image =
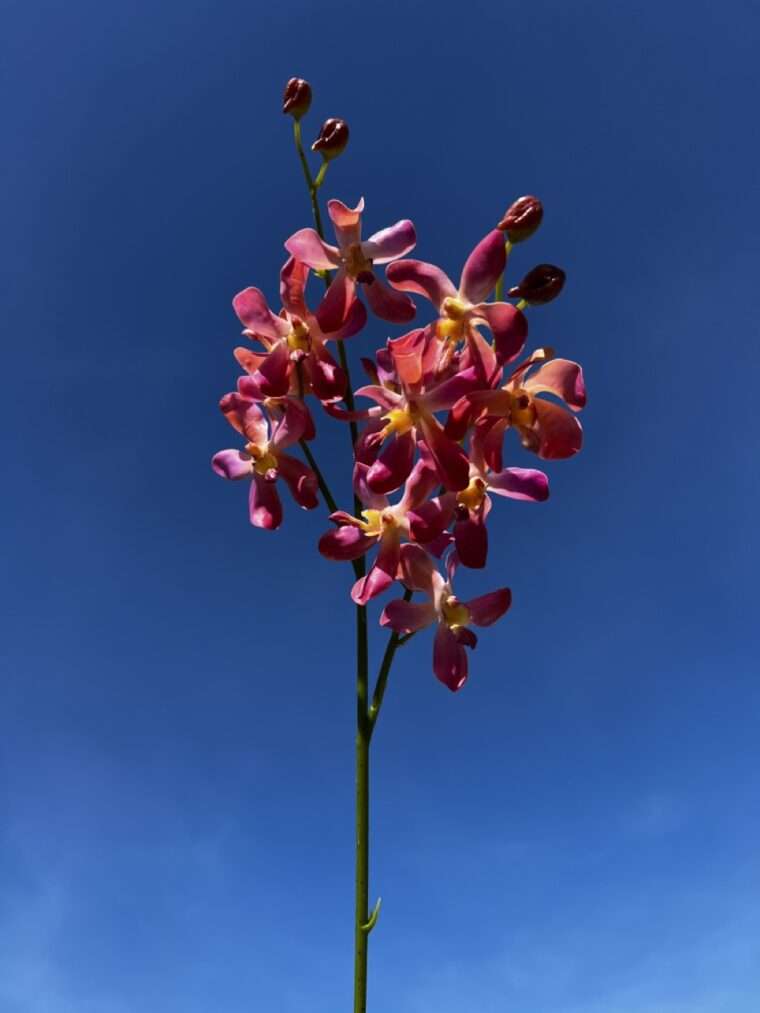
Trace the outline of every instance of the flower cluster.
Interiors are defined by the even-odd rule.
[[[536,197],[519,198],[469,254],[456,285],[437,265],[406,257],[417,244],[413,222],[403,219],[362,239],[363,199],[353,208],[334,198],[326,204],[336,241],[332,246],[314,228],[303,228],[284,242],[288,257],[280,273],[280,309],[272,310],[259,288],[246,288],[232,302],[248,343],[233,352],[243,372],[219,407],[244,442],[241,448],[221,450],[212,460],[213,470],[226,479],[250,481],[250,521],[269,531],[281,525],[283,514],[277,483],[282,478],[295,502],[304,509],[316,508],[321,476],[290,452],[299,443],[314,464],[308,445],[315,437],[315,417],[326,415],[358,428],[352,471],[355,510],[332,512],[333,528],[320,537],[319,550],[329,560],[350,561],[369,556],[350,592],[360,607],[398,583],[407,593],[385,604],[379,623],[404,636],[435,624],[433,667],[436,677],[454,691],[468,678],[467,652],[478,641],[470,626],[490,626],[510,608],[511,593],[506,587],[463,602],[452,589],[458,567],[485,567],[493,497],[539,502],[549,497],[548,476],[536,468],[503,466],[512,439],[541,460],[568,459],[581,449],[582,431],[576,414],[586,403],[581,367],[543,347],[524,355],[528,332],[527,307],[554,299],[563,286],[564,273],[553,265],[540,264],[509,290],[517,304],[499,299],[511,245],[529,237],[540,224],[543,209]],[[355,341],[371,313],[382,321],[407,326],[426,303],[432,319],[388,340],[372,357],[360,360],[370,382],[350,392],[348,374],[334,354],[339,342]],[[327,289],[312,310],[306,299],[310,272],[327,282]],[[291,83],[285,101],[301,112],[311,98]],[[329,121],[324,136],[334,136],[336,121]],[[411,593],[422,593],[424,601],[410,601]]]

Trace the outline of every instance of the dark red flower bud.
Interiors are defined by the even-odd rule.
[[[306,80],[294,77],[289,80],[286,86],[283,97],[283,113],[291,115],[298,121],[309,111],[312,99],[312,90],[310,85]]]
[[[527,273],[519,284],[509,289],[509,295],[525,300],[528,304],[542,304],[550,302],[559,295],[564,285],[566,276],[563,270],[553,265],[543,264],[537,266]]]
[[[506,233],[510,242],[514,244],[529,238],[537,229],[541,223],[543,216],[543,207],[541,201],[534,196],[526,195],[514,201],[498,224],[497,228]]]
[[[349,129],[347,123],[339,118],[329,118],[322,126],[318,138],[312,145],[312,150],[321,152],[322,156],[326,161],[334,159],[342,153],[348,143],[349,135]]]

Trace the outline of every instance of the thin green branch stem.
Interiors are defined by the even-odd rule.
[[[371,920],[368,911],[369,862],[369,759],[370,729],[368,703],[368,687],[369,675],[367,615],[366,606],[357,605],[355,610],[356,628],[356,683],[357,705],[356,756],[356,826],[355,922],[354,1013],[366,1013],[368,944],[369,932],[377,919],[377,907]],[[321,239],[325,238],[318,198],[318,191],[325,177],[327,162],[323,164],[315,180],[312,176],[303,147],[300,123],[294,119],[294,139],[310,198],[315,227]],[[343,342],[338,342],[340,362],[346,375],[347,387],[345,402],[349,411],[354,412],[354,402],[348,361]],[[354,573],[359,580],[366,574],[366,566],[364,556],[353,562]],[[351,420],[350,429],[352,456],[358,433],[356,422]],[[354,509],[358,516],[363,505],[354,493]],[[324,279],[327,288],[330,283],[329,272],[325,272]]]
[[[369,731],[371,739],[383,701],[390,672],[398,647],[407,641],[413,634],[401,636],[395,630],[390,636],[383,656],[377,678],[369,711]],[[403,597],[403,601],[410,601],[414,592],[406,587]]]

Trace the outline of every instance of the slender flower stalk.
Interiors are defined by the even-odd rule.
[[[582,429],[577,416],[587,402],[582,367],[544,347],[524,355],[529,330],[524,309],[553,301],[563,288],[565,272],[551,264],[539,264],[504,296],[506,264],[513,244],[528,240],[542,221],[543,207],[537,197],[520,197],[466,257],[457,285],[435,264],[408,258],[417,241],[413,223],[405,218],[362,238],[363,198],[352,206],[332,197],[325,207],[335,234],[335,246],[326,239],[319,197],[330,163],[343,154],[349,139],[349,126],[338,117],[325,120],[311,148],[323,161],[313,174],[303,142],[301,123],[312,103],[311,85],[301,78],[290,78],[283,97],[283,112],[293,118],[294,143],[309,197],[314,227],[301,228],[284,242],[288,255],[279,275],[280,310],[272,310],[262,290],[249,285],[232,299],[246,342],[233,350],[242,375],[220,402],[221,412],[238,435],[238,446],[215,453],[211,464],[217,475],[247,485],[250,523],[261,530],[279,529],[285,518],[281,490],[302,509],[313,510],[323,500],[333,526],[320,537],[317,550],[327,559],[351,563],[355,579],[349,593],[355,607],[355,822],[354,1013],[367,1013],[368,938],[378,921],[380,898],[370,910],[370,748],[398,649],[421,631],[432,627],[432,671],[449,691],[459,692],[469,679],[469,657],[479,641],[473,627],[488,628],[508,613],[513,596],[506,586],[462,601],[454,591],[458,568],[483,569],[487,562],[493,498],[502,501],[541,503],[549,497],[548,476],[534,468],[503,466],[514,436],[523,449],[548,462],[570,458],[582,448]],[[353,513],[342,510],[319,465],[314,447],[318,419],[328,415],[348,425]],[[354,389],[346,344],[362,331],[370,313],[386,324],[408,324],[427,302],[433,309],[429,321],[392,338],[361,362],[370,382]],[[396,585],[402,594],[384,603],[378,624],[390,631],[373,686],[370,680],[368,606]],[[326,286],[317,305],[306,296],[313,274]]]

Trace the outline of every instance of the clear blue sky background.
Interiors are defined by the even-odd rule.
[[[249,529],[243,491],[212,476],[208,458],[231,440],[216,401],[235,382],[233,293],[253,283],[275,297],[283,240],[310,217],[279,96],[291,73],[311,78],[317,98],[306,136],[329,114],[350,120],[351,149],[329,173],[328,196],[367,200],[370,230],[410,216],[419,228],[418,254],[457,274],[464,257],[517,194],[537,193],[546,203],[545,226],[513,259],[512,278],[545,259],[565,266],[569,279],[563,299],[531,315],[532,338],[584,363],[590,391],[583,455],[550,467],[553,497],[546,505],[499,503],[489,570],[464,582],[469,592],[509,583],[516,599],[510,617],[482,635],[466,690],[453,696],[432,678],[428,635],[410,642],[393,677],[375,744],[373,892],[385,900],[371,955],[372,1013],[756,1013],[760,1000],[760,683],[757,611],[758,140],[756,62],[760,25],[756,3],[389,3],[36,2],[6,0],[3,22],[3,323],[4,559],[0,760],[0,1012],[13,1013],[335,1013],[350,1008],[354,709],[348,567],[324,562],[314,551],[324,518],[290,508],[278,534]],[[345,433],[328,419],[318,445],[337,484],[345,480]],[[389,333],[376,322],[361,348],[374,349]]]

